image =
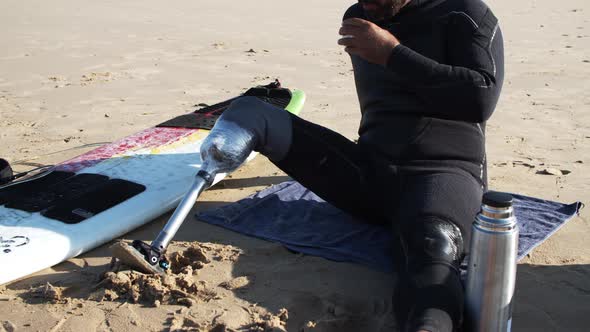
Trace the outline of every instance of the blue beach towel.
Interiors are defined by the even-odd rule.
[[[280,243],[291,250],[305,254],[323,257],[331,260],[363,264],[381,271],[390,272],[394,270],[391,254],[392,235],[388,227],[371,225],[360,222],[324,201],[316,195],[295,181],[289,181],[271,187],[235,203],[216,209],[199,213],[197,216],[200,220],[248,235]],[[579,202],[568,205],[520,195],[513,195],[520,233],[518,259],[520,260],[554,233],[577,214],[582,206]]]

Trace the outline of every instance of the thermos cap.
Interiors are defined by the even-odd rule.
[[[482,204],[483,202],[482,208],[476,219],[476,225],[481,228],[491,231],[499,231],[503,232],[515,229],[517,225],[514,217],[513,198],[510,194],[499,192],[491,191],[484,194]]]
[[[489,191],[484,194],[482,204],[495,208],[507,208],[512,207],[513,203],[513,198],[510,194],[499,192],[493,191]]]

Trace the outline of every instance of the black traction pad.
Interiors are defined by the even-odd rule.
[[[174,127],[211,130],[217,120],[233,101],[243,96],[252,96],[283,109],[288,105],[292,97],[291,91],[287,89],[272,87],[270,85],[252,88],[246,91],[242,96],[230,99],[226,101],[210,106],[204,108],[191,113],[179,116],[156,126],[159,127]]]
[[[54,171],[46,175],[33,180],[27,181],[21,183],[13,184],[7,187],[0,189],[0,206],[19,197],[26,197],[65,180],[76,175],[72,172]]]
[[[146,187],[142,185],[128,181],[119,179],[112,179],[99,186],[94,190],[86,193],[74,199],[62,202],[42,212],[43,216],[61,221],[68,224],[75,224],[81,222],[125,201],[144,191]]]
[[[39,212],[46,217],[70,224],[78,223],[111,208],[144,191],[146,187],[140,184],[120,179],[110,179],[105,175],[85,173],[76,175],[70,172],[55,171],[45,176],[8,187],[0,189],[0,205],[4,205],[9,208],[30,212]]]
[[[6,202],[5,206],[9,208],[21,210],[29,212],[38,212],[67,200],[75,199],[75,198],[93,190],[110,179],[107,176],[95,174],[81,174],[69,178],[42,189],[24,194],[16,195]]]

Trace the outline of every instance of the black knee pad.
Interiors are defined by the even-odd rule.
[[[437,331],[450,331],[461,324],[463,308],[463,290],[460,279],[459,267],[464,255],[463,237],[459,228],[455,224],[437,217],[430,217],[412,221],[411,226],[403,230],[402,241],[407,262],[407,270],[400,274],[400,283],[397,288],[394,301],[395,310],[397,318],[404,327],[404,331],[414,331],[418,329],[433,329]]]
[[[404,233],[402,241],[404,245],[408,262],[408,268],[413,269],[425,264],[440,263],[449,265],[458,270],[464,255],[464,246],[463,237],[460,229],[455,224],[437,217],[429,217],[421,220],[415,220],[413,225]]]
[[[232,122],[254,134],[255,142],[254,150],[263,154],[273,161],[278,161],[284,158],[290,147],[292,139],[292,123],[291,116],[287,111],[265,102],[255,97],[247,96],[243,96],[233,101],[229,108],[222,114],[218,121],[227,122]]]

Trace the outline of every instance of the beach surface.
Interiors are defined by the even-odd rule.
[[[193,104],[218,102],[242,92],[246,88],[280,79],[285,86],[304,90],[308,97],[302,116],[355,140],[360,115],[349,57],[336,43],[342,15],[353,1],[186,1],[94,1],[82,0],[28,1],[4,0],[0,4],[0,156],[16,164],[16,171],[57,163],[194,109]],[[391,312],[392,276],[360,266],[291,253],[283,247],[203,223],[189,217],[174,240],[172,250],[182,250],[195,245],[207,257],[192,276],[198,300],[178,305],[152,301],[135,304],[100,290],[99,277],[111,268],[108,244],[0,288],[0,331],[153,331],[170,330],[223,331],[397,331]],[[487,2],[499,17],[505,40],[506,76],[502,98],[486,129],[490,188],[568,203],[590,200],[590,5],[587,1],[491,0]],[[513,331],[589,331],[590,325],[590,214],[587,209],[519,263],[513,326]],[[228,204],[289,178],[261,156],[203,195],[193,211],[200,211]],[[153,240],[170,215],[166,215],[126,235],[124,239]]]

